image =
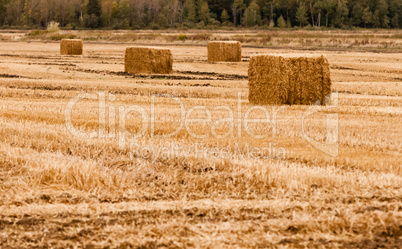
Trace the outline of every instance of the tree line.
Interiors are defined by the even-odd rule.
[[[60,26],[68,29],[89,28],[135,29],[148,28],[156,29],[169,28],[198,28],[228,26],[235,26],[250,27],[261,26],[287,28],[299,26],[346,28],[358,27],[367,28],[402,28],[402,0],[396,0],[207,0],[67,0],[0,0],[0,26],[7,27],[16,27],[37,28],[46,27],[50,21],[58,22]]]

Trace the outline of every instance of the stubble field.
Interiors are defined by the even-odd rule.
[[[402,49],[393,49],[358,47],[307,48],[298,45],[273,47],[244,42],[243,47],[243,61],[238,63],[207,63],[206,41],[194,42],[149,41],[149,44],[171,49],[174,57],[174,75],[132,75],[124,73],[124,49],[137,43],[92,41],[84,42],[84,56],[59,56],[59,42],[4,40],[0,45],[0,248],[176,248],[187,247],[206,248],[261,247],[284,248],[401,248],[402,242]],[[333,84],[333,105],[305,118],[310,106],[265,107],[256,110],[248,102],[247,62],[252,55],[269,54],[291,55],[322,54],[329,59]],[[326,144],[326,121],[328,116],[338,117],[335,128],[338,141],[330,152],[316,148],[305,137]],[[265,109],[270,122],[249,125],[244,122],[245,117],[264,118]],[[93,138],[83,139],[72,132],[73,127],[87,133],[98,131]],[[70,108],[72,101],[84,93],[92,94],[94,99],[84,98]],[[383,36],[380,41],[394,45],[402,43],[401,38],[392,38],[389,42]],[[211,118],[207,123],[184,122],[195,118],[204,119]],[[375,34],[364,33],[366,39],[376,40]],[[310,32],[317,40],[321,39],[319,32]]]

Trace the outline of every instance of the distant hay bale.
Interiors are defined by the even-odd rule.
[[[331,93],[331,83],[329,65],[328,61],[324,56],[316,57],[289,57],[285,58],[281,56],[262,55],[250,58],[249,73],[249,102],[253,104],[266,105],[282,105],[286,104],[293,105],[310,105],[320,101],[321,105],[326,105],[326,96]]]
[[[83,41],[79,39],[62,39],[60,43],[60,54],[63,55],[82,55],[83,53]]]
[[[217,41],[215,42],[209,42],[208,45],[208,62],[241,62],[242,58],[242,52],[241,43],[237,41]]]
[[[145,73],[146,74],[169,74],[173,73],[173,55],[169,49],[156,48],[138,47],[127,47],[125,53],[125,72],[137,74]]]

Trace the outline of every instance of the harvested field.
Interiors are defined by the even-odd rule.
[[[248,71],[249,61],[208,64],[206,44],[158,45],[171,51],[174,57],[173,74],[130,74],[124,72],[124,55],[127,44],[123,42],[114,44],[94,42],[85,45],[85,54],[81,57],[60,56],[60,43],[35,41],[2,41],[0,48],[0,248],[186,248],[400,248],[402,244],[402,91],[401,52],[383,53],[357,50],[366,48],[345,48],[341,51],[324,50],[308,51],[296,49],[243,46],[243,58],[266,54],[284,57],[325,56],[331,67],[332,91],[339,91],[337,101],[327,106],[292,105],[279,108],[266,105],[258,109],[249,103]],[[336,155],[330,155],[325,145],[338,146]],[[306,136],[324,146],[315,147]],[[401,44],[401,39],[391,38],[394,44]]]

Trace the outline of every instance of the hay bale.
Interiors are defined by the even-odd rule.
[[[322,68],[322,74],[321,72],[322,78],[322,90],[321,97],[322,95],[321,101],[322,105],[326,105],[330,104],[330,99],[327,97],[331,94],[332,90],[332,83],[330,73],[330,66],[328,61],[326,57],[322,56],[318,59],[318,63],[322,65],[321,70]]]
[[[138,47],[127,47],[125,53],[125,72],[137,74],[143,73],[148,74],[169,74],[173,73],[173,55],[169,49],[158,48]]]
[[[271,105],[280,105],[286,102],[290,87],[289,86],[287,62],[286,64],[284,57],[266,56],[255,56],[250,59],[249,72],[249,99],[250,103],[262,105],[264,104]]]
[[[83,41],[79,39],[62,39],[60,43],[60,54],[63,55],[82,55],[83,53]]]
[[[325,98],[331,91],[331,81],[330,77],[329,64],[327,60],[324,56],[316,57],[285,57],[279,56],[263,55],[250,58],[249,75],[249,100],[251,104],[268,105],[282,105],[286,104],[293,105],[310,105],[319,101],[323,105],[327,104]]]
[[[298,84],[300,76],[301,69],[300,71],[299,69],[301,65],[299,60],[295,59],[288,59],[288,67],[289,87],[293,90],[289,92],[288,101],[286,101],[290,104],[300,105],[302,102],[301,96],[302,94],[302,84]]]
[[[208,45],[208,62],[241,62],[242,58],[242,52],[241,43],[237,41],[217,41],[215,42],[209,42]]]

